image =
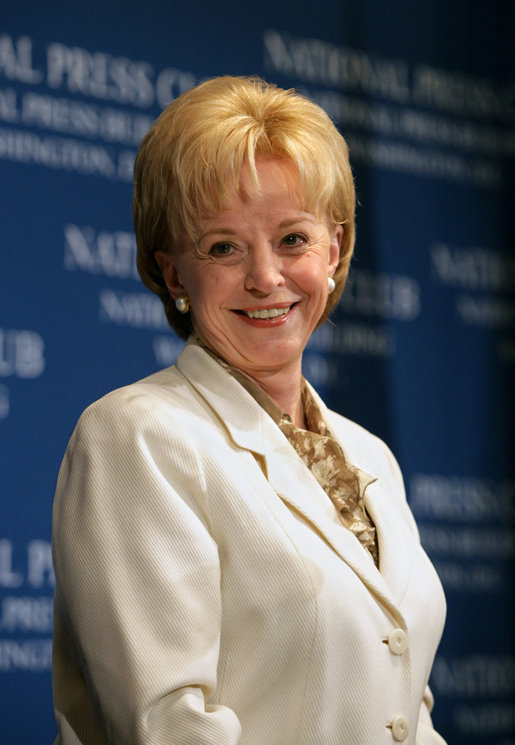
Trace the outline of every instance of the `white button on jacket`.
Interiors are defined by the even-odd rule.
[[[409,728],[407,719],[402,715],[396,715],[393,719],[391,724],[392,734],[393,737],[396,741],[401,742],[405,741],[407,737],[409,732]]]
[[[388,636],[388,645],[391,652],[396,655],[401,655],[405,652],[408,647],[408,636],[401,628],[397,628],[392,630]]]

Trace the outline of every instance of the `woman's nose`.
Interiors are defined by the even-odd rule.
[[[247,262],[245,280],[244,286],[246,290],[266,294],[270,294],[276,287],[284,285],[285,281],[282,272],[282,265],[281,258],[277,256],[269,245],[257,247],[249,251]]]

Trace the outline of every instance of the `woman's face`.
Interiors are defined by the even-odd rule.
[[[235,367],[251,377],[269,372],[300,370],[302,353],[325,308],[328,291],[328,277],[332,276],[338,264],[342,227],[329,229],[326,222],[303,210],[299,194],[299,181],[293,164],[281,159],[261,159],[256,163],[262,191],[256,191],[247,174],[243,174],[244,198],[234,193],[228,208],[216,215],[200,220],[200,240],[185,246],[173,255],[161,252],[156,256],[173,298],[184,292],[189,296],[194,329],[202,342]]]

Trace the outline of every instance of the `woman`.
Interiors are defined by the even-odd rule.
[[[72,437],[60,472],[54,515],[56,593],[54,691],[60,743],[183,745],[370,745],[392,742],[426,745],[444,742],[432,727],[427,682],[445,617],[442,588],[420,544],[395,460],[384,444],[359,426],[328,410],[301,374],[302,353],[313,330],[325,319],[343,290],[354,242],[354,192],[346,145],[324,112],[305,98],[253,79],[227,77],[209,81],[181,96],[166,109],[142,142],[135,168],[134,215],[141,277],[162,298],[171,326],[188,342],[176,365],[106,396],[84,412]]]

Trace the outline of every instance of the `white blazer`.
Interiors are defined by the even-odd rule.
[[[350,463],[377,478],[366,490],[365,503],[378,531],[380,571],[354,535],[341,525],[335,507],[274,422],[233,377],[199,346],[187,345],[175,366],[111,393],[85,410],[72,437],[60,472],[54,508],[53,545],[57,580],[54,647],[54,697],[60,745],[388,745],[395,743],[434,745],[443,743],[430,720],[431,695],[426,686],[444,622],[445,603],[441,585],[420,543],[395,459],[381,440],[317,402]]]

